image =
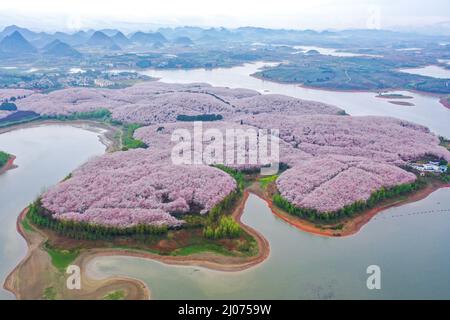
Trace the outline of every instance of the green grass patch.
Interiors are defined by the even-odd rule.
[[[46,116],[48,115],[41,116],[42,119],[54,119],[62,121],[70,120],[68,121],[79,120],[92,120],[107,121],[111,118],[111,113],[108,109],[102,108],[93,111],[83,112],[76,112],[66,115]]]
[[[124,291],[120,290],[118,290],[109,293],[103,297],[103,300],[124,300],[125,296],[125,295]]]
[[[33,229],[30,224],[27,216],[25,216],[25,218],[21,221],[22,227],[23,227],[25,231],[32,232],[33,230]]]
[[[56,298],[56,290],[52,287],[47,287],[44,291],[42,296],[44,300],[55,300]]]
[[[9,159],[10,155],[9,154],[2,151],[0,151],[0,167],[2,167],[6,164]]]
[[[146,148],[148,147],[145,143],[140,140],[134,138],[133,136],[135,131],[136,130],[142,126],[138,124],[124,124],[123,127],[122,146],[122,150],[134,149],[139,148]]]
[[[272,175],[270,176],[266,176],[259,179],[260,185],[260,186],[263,190],[267,189],[268,185],[273,182],[278,178],[278,175]]]
[[[52,264],[58,269],[58,270],[63,271],[74,261],[79,254],[79,250],[66,250],[62,249],[62,250],[51,247],[48,243],[45,243],[44,248],[46,252],[50,255]]]

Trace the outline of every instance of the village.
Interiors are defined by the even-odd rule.
[[[429,161],[426,163],[417,163],[409,162],[407,165],[415,170],[419,171],[421,175],[425,175],[425,173],[427,173],[442,174],[447,173],[448,168],[448,164],[444,161]]]

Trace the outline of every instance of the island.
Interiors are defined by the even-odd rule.
[[[410,102],[405,101],[401,101],[389,100],[388,102],[395,105],[404,106],[414,106],[414,104]]]
[[[368,57],[339,57],[323,55],[313,55],[303,54],[292,57],[287,61],[271,67],[266,68],[253,74],[257,78],[276,82],[298,84],[308,87],[342,91],[374,91],[400,89],[417,91],[441,95],[450,93],[450,89],[447,85],[448,80],[413,74],[403,73],[397,70],[404,64],[399,57],[391,53],[386,56],[376,58]],[[423,63],[414,56],[408,56],[408,64],[413,64],[419,67]]]
[[[274,94],[261,94],[253,90],[216,87],[205,84],[172,84],[150,81],[119,89],[73,88],[43,93],[34,92],[15,102],[18,111],[35,112],[40,118],[29,123],[56,121],[90,121],[116,128],[116,133],[108,136],[116,147],[82,165],[24,209],[16,226],[28,243],[28,254],[7,279],[5,287],[20,298],[60,299],[65,298],[150,298],[151,291],[139,281],[119,278],[97,281],[83,275],[83,289],[75,292],[65,289],[65,270],[71,263],[84,267],[93,257],[101,255],[126,255],[158,260],[168,264],[195,265],[225,271],[244,270],[262,262],[270,255],[270,245],[265,238],[239,220],[248,193],[258,194],[268,202],[276,215],[300,229],[326,236],[345,236],[356,232],[378,212],[390,206],[420,199],[434,190],[448,185],[447,165],[450,158],[450,153],[443,141],[423,126],[394,118],[371,116],[349,116],[341,109],[331,105]],[[244,132],[279,129],[279,172],[270,176],[261,176],[260,170],[272,162],[272,158],[244,164],[219,161],[215,163],[175,164],[171,157],[176,142],[172,138],[176,132],[193,132],[198,119],[207,120],[201,123],[204,130],[213,129],[225,136],[227,130],[240,130]],[[437,162],[441,172],[419,171],[417,165]],[[201,139],[202,151],[208,150],[214,140]],[[247,159],[251,149],[245,149]],[[20,281],[26,275],[28,281]]]

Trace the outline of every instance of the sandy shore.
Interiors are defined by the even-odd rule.
[[[117,277],[99,280],[91,279],[85,276],[84,272],[81,272],[81,281],[82,285],[81,290],[68,290],[65,285],[65,274],[56,269],[51,262],[49,255],[41,248],[47,239],[46,234],[37,229],[33,228],[32,232],[24,230],[22,222],[29,209],[24,209],[19,216],[16,226],[18,231],[26,241],[28,248],[27,254],[8,276],[5,281],[4,288],[14,294],[17,299],[42,299],[42,295],[45,289],[51,287],[59,287],[58,293],[61,295],[56,298],[73,299],[101,299],[109,293],[121,290],[124,294],[126,299],[136,300],[150,298],[150,291],[144,283],[135,279]]]

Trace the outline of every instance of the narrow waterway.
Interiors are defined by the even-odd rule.
[[[16,229],[16,221],[20,212],[46,189],[61,180],[68,174],[91,157],[105,153],[105,147],[99,140],[100,131],[97,132],[67,125],[47,125],[11,131],[0,135],[0,149],[16,156],[15,164],[19,167],[0,175],[0,280],[2,285],[0,291],[0,299],[10,299],[14,296],[3,289],[3,284],[6,277],[26,254],[26,243]]]

